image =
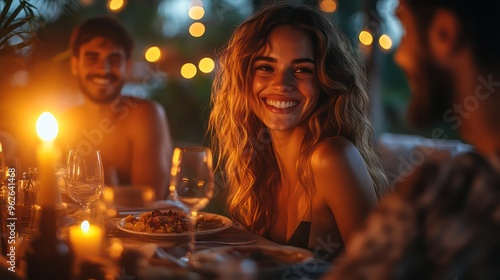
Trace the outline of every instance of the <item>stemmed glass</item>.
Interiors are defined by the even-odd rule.
[[[66,182],[67,192],[69,196],[83,207],[85,218],[87,221],[89,216],[88,211],[89,206],[99,198],[105,186],[104,183],[104,172],[100,152],[97,150],[84,150],[76,149],[69,152],[66,174]]]
[[[198,211],[207,205],[213,194],[214,190],[214,180],[212,164],[212,153],[210,149],[206,147],[186,147],[182,148],[176,147],[173,153],[169,191],[174,200],[187,214],[189,218],[189,222],[188,226],[189,234],[188,252],[182,260],[187,262],[191,262],[191,256],[195,248],[195,230]]]

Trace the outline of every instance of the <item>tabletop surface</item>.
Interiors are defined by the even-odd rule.
[[[180,267],[160,257],[156,251],[160,249],[177,260],[185,255],[188,247],[187,238],[176,239],[160,237],[150,237],[138,234],[133,234],[120,230],[116,225],[119,220],[131,214],[137,214],[146,210],[127,209],[130,211],[122,211],[111,217],[104,217],[102,226],[105,231],[104,247],[102,256],[88,261],[95,266],[88,266],[80,273],[86,273],[86,277],[108,279],[133,279],[137,280],[168,279],[299,279],[318,279],[329,269],[331,264],[312,257],[306,262],[269,269],[256,268],[249,272],[234,263],[224,263],[220,266],[197,268],[190,265],[186,267]],[[246,230],[233,225],[228,228],[211,234],[196,237],[196,241],[208,241],[235,242],[255,240],[251,245],[237,245],[238,249],[244,246],[251,247],[259,247],[276,246],[272,248],[280,248],[284,251],[293,247],[283,246]],[[61,233],[62,238],[68,239],[68,230],[70,226],[79,224],[78,206],[68,204],[67,215],[62,218]],[[196,244],[195,253],[203,250],[218,248],[223,249],[235,246],[212,243]],[[6,271],[0,271],[0,279],[24,279],[22,274],[16,274]],[[220,276],[231,272],[231,276]],[[30,240],[24,240],[25,246]],[[0,269],[5,270],[2,265]]]

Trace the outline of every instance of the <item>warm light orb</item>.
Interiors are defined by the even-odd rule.
[[[103,192],[102,193],[102,198],[104,202],[108,204],[112,204],[114,201],[114,192],[112,188],[105,188]]]
[[[43,141],[48,141],[46,142],[52,141],[57,137],[58,131],[58,125],[56,120],[54,116],[49,112],[43,112],[39,117],[36,124],[36,131],[39,138]]]
[[[325,12],[327,13],[331,13],[335,12],[337,8],[337,4],[335,0],[322,0],[320,4],[320,9]]]
[[[191,24],[189,28],[189,33],[194,37],[201,37],[205,32],[205,27],[203,23],[199,22],[195,22]]]
[[[81,226],[82,232],[87,233],[88,233],[90,226],[89,222],[86,220],[84,220],[81,224]]]
[[[190,8],[188,12],[189,17],[194,20],[198,20],[204,17],[205,11],[203,7],[199,6],[194,6]]]
[[[196,74],[197,70],[196,66],[192,63],[185,63],[181,68],[181,74],[184,78],[189,79],[193,78]]]
[[[156,62],[160,60],[162,56],[162,53],[160,48],[156,46],[152,46],[147,49],[145,53],[145,58],[148,62],[152,62],[152,63]]]
[[[154,200],[155,196],[155,192],[150,188],[146,188],[142,193],[142,200],[147,204],[151,203]]]
[[[215,63],[212,58],[206,57],[204,58],[203,58],[199,61],[199,65],[198,66],[201,72],[206,73],[208,73],[212,72],[215,67]]]
[[[379,40],[379,44],[382,49],[386,50],[390,50],[392,46],[392,40],[388,35],[384,34],[380,36]]]
[[[108,7],[110,11],[116,12],[120,10],[124,7],[125,3],[124,0],[109,0],[108,3]]]
[[[373,42],[373,36],[368,31],[364,30],[360,32],[359,37],[358,37],[360,42],[364,45],[368,46],[372,44]]]
[[[108,248],[110,257],[114,259],[118,259],[122,254],[124,249],[121,240],[118,238],[110,238],[109,243],[110,243],[109,250]]]

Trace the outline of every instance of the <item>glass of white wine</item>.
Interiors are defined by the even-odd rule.
[[[188,252],[182,260],[190,263],[192,253],[194,253],[195,245],[195,234],[198,211],[206,206],[212,197],[214,192],[214,178],[212,164],[212,153],[210,149],[206,147],[198,147],[191,147],[175,148],[173,154],[169,189],[172,197],[180,207],[184,209],[189,218],[189,224],[188,228],[189,232]]]
[[[105,187],[104,182],[104,173],[102,161],[100,153],[98,150],[84,150],[76,149],[69,152],[66,174],[66,189],[69,196],[83,207],[85,219],[88,220],[89,215],[88,210],[90,205],[94,202],[98,200]]]

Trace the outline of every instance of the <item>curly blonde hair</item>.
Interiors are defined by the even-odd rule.
[[[289,25],[305,31],[310,37],[314,46],[317,76],[321,91],[318,103],[308,122],[306,135],[297,164],[299,181],[310,197],[314,191],[314,183],[310,161],[314,149],[322,142],[330,138],[341,136],[349,140],[357,147],[366,163],[378,197],[386,191],[387,182],[377,155],[373,148],[373,131],[369,117],[370,110],[363,65],[359,57],[351,52],[352,47],[347,39],[325,14],[313,7],[286,3],[276,3],[264,7],[237,27],[225,47],[219,55],[219,63],[212,90],[211,102],[212,108],[209,119],[209,127],[213,148],[219,158],[217,167],[223,170],[227,179],[229,212],[233,218],[253,232],[263,235],[268,234],[277,190],[281,179],[279,169],[268,130],[251,110],[253,94],[252,87],[253,76],[252,65],[257,54],[264,48],[271,32],[278,26]]]

